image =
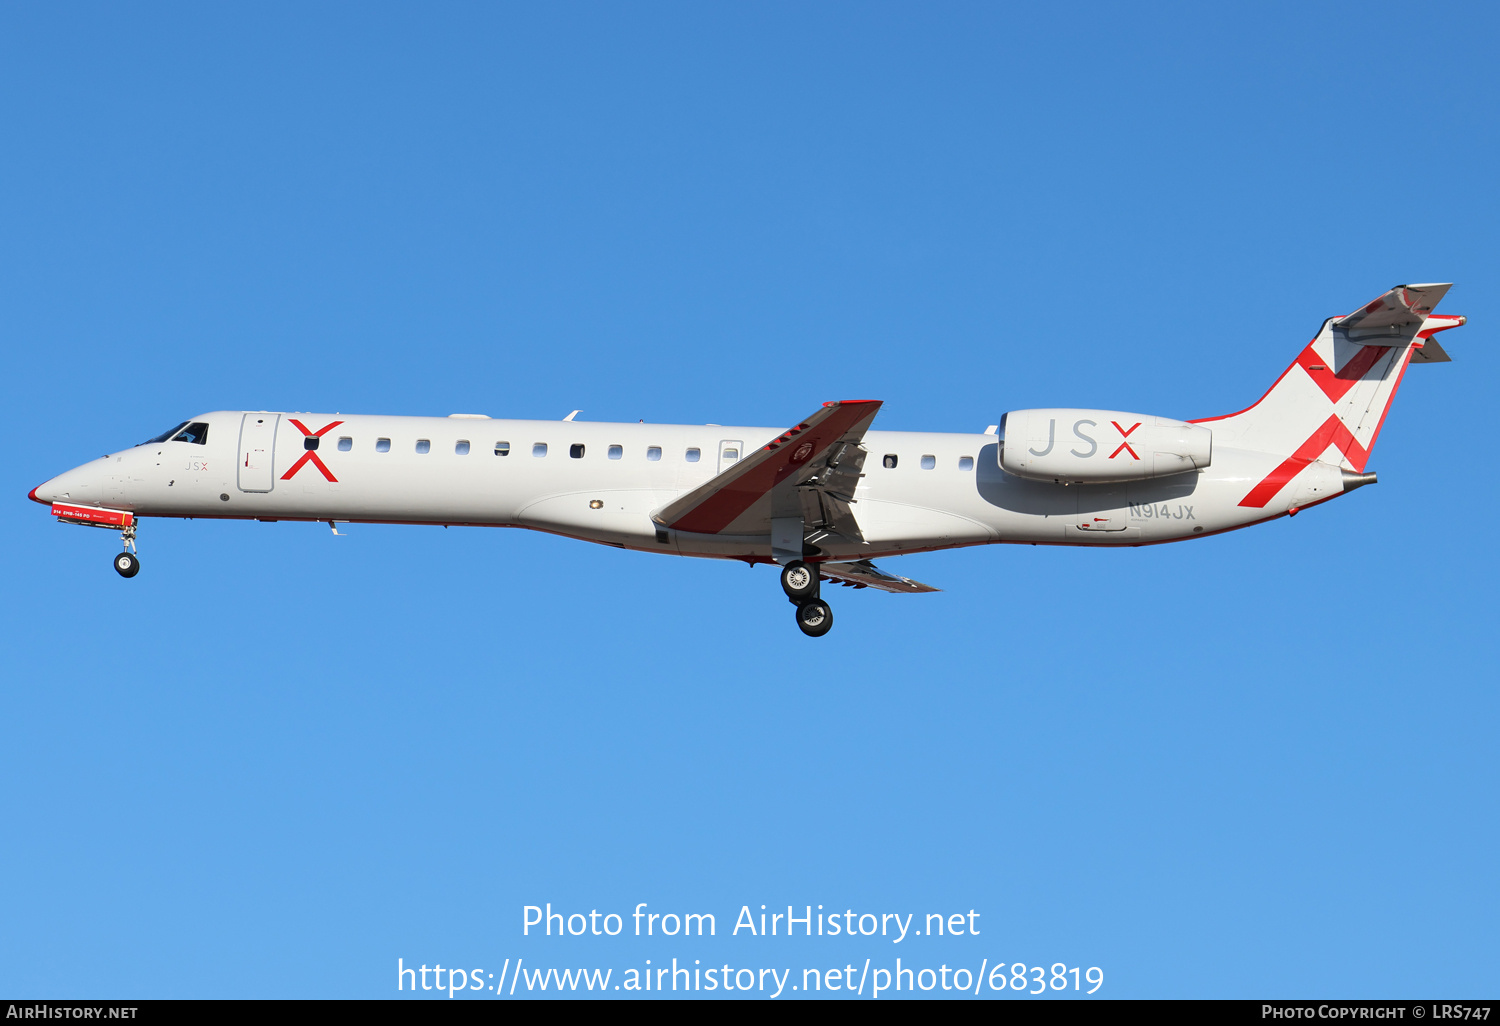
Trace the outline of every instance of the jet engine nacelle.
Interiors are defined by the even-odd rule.
[[[1212,431],[1202,426],[1172,419],[1113,411],[1077,409],[1040,409],[1009,412],[1001,421],[1000,465],[1004,471],[1026,479],[1071,483],[1122,482],[1162,477],[1206,468],[1211,464]]]

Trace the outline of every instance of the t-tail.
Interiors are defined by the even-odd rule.
[[[1215,445],[1285,456],[1285,460],[1247,492],[1239,506],[1263,509],[1305,468],[1318,460],[1342,468],[1346,490],[1375,480],[1365,469],[1387,412],[1409,363],[1449,362],[1450,358],[1433,336],[1439,332],[1466,324],[1464,316],[1432,314],[1451,284],[1398,285],[1350,315],[1329,318],[1288,369],[1255,405],[1238,413],[1195,422],[1211,424]]]

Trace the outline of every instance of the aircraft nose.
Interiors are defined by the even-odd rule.
[[[69,471],[52,478],[33,488],[28,494],[28,498],[36,502],[49,505],[60,500],[83,498],[78,488],[81,483],[77,471]]]

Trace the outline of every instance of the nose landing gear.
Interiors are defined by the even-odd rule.
[[[122,543],[125,550],[118,554],[113,561],[114,568],[119,575],[124,578],[133,578],[140,570],[140,561],[136,552],[136,525],[133,521],[121,529]]]

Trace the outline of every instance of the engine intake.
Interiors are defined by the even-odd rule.
[[[1000,421],[1000,465],[1004,471],[1025,479],[1069,483],[1102,483],[1132,481],[1163,477],[1206,468],[1211,464],[1212,430],[1182,421],[1116,411],[1077,409],[1041,409],[1010,412]]]

